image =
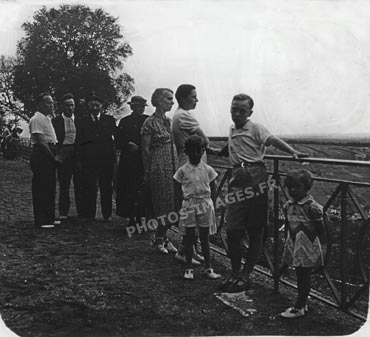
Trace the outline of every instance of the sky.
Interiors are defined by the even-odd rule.
[[[342,0],[255,0],[235,1],[231,0],[195,1],[190,0],[112,1],[0,1],[0,54],[15,55],[16,43],[22,35],[21,24],[32,19],[33,13],[44,5],[55,8],[62,3],[79,3],[95,8],[100,7],[118,19],[126,40],[132,46],[134,54],[126,62],[125,69],[135,80],[135,94],[143,96],[149,101],[154,88],[167,87],[175,91],[180,84],[189,83],[196,86],[199,102],[193,113],[208,136],[226,136],[232,122],[230,116],[230,105],[233,94],[247,93],[256,101],[252,119],[265,125],[272,133],[280,135],[340,135],[369,133],[370,127],[370,1]],[[152,114],[153,108],[150,104],[145,113]],[[176,104],[169,115],[173,114]]]

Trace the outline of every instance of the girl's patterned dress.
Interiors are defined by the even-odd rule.
[[[286,215],[288,232],[282,258],[282,265],[288,264],[294,267],[318,267],[324,265],[322,250],[320,242],[315,224],[323,220],[322,206],[315,201],[311,195],[309,195],[298,202],[289,201],[285,206],[284,210]]]

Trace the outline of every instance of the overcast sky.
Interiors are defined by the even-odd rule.
[[[33,13],[43,5],[56,6],[60,3],[78,3],[101,8],[118,18],[126,38],[135,52],[126,64],[126,71],[135,78],[135,93],[149,99],[154,89],[158,87],[168,87],[175,90],[180,83],[191,83],[197,87],[199,102],[194,113],[209,136],[226,136],[231,123],[229,108],[233,94],[243,92],[251,95],[255,99],[254,119],[262,123],[272,132],[278,134],[331,134],[364,133],[370,131],[370,1],[303,0],[285,1],[281,0],[207,1],[159,1],[7,1],[0,1],[0,54],[15,55],[17,40],[22,36],[21,23],[32,18]],[[149,115],[153,110],[151,106],[146,110]]]

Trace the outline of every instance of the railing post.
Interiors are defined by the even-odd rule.
[[[279,293],[279,277],[280,279],[279,266],[280,263],[279,258],[279,188],[277,183],[279,179],[279,162],[276,158],[274,161],[274,172],[273,176],[275,180],[276,184],[274,191],[274,205],[273,209],[274,217],[274,269],[273,273],[274,279],[274,290]]]
[[[346,262],[347,240],[347,191],[348,187],[346,183],[341,183],[341,192],[340,196],[341,202],[341,248],[340,257],[341,279],[341,297],[340,308],[345,311],[346,307],[347,298],[346,289]]]

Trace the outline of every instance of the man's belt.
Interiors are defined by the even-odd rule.
[[[67,147],[74,146],[74,144],[62,144],[62,147]]]
[[[232,166],[234,167],[232,168],[242,168],[247,167],[260,166],[264,167],[265,165],[266,164],[262,161],[254,162],[242,161],[242,162]]]

